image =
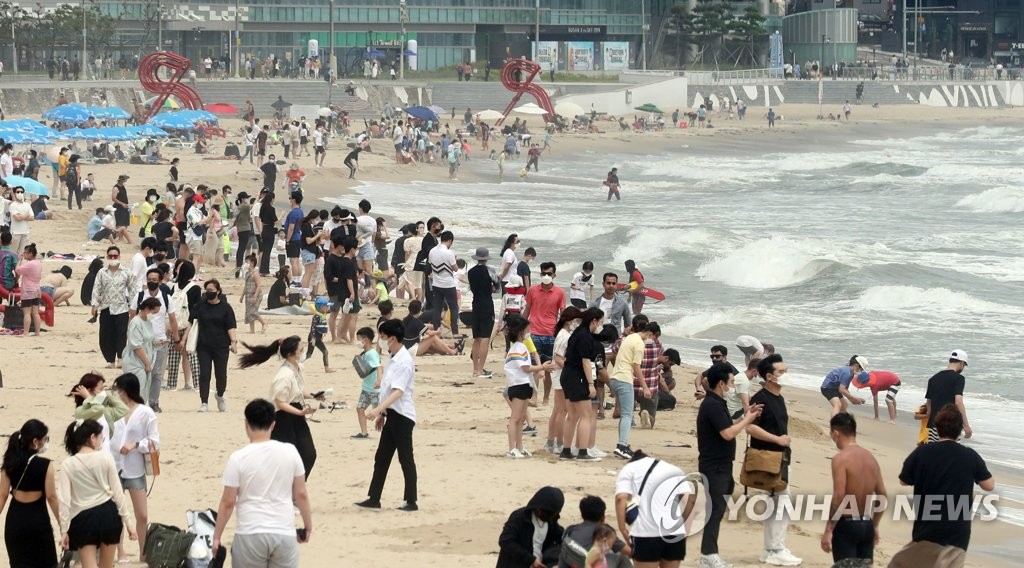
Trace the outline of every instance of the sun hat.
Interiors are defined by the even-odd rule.
[[[489,250],[485,247],[477,247],[475,254],[471,257],[475,260],[481,261],[482,260],[489,260]]]

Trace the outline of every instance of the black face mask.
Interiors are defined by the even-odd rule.
[[[153,255],[153,260],[156,262],[163,262],[166,258],[164,254],[160,253]]]
[[[214,300],[218,297],[219,293],[216,291],[213,291],[209,290],[205,292],[205,296],[207,300]]]
[[[147,287],[149,291],[155,291],[159,288],[160,284],[161,283],[157,282],[147,281]]]

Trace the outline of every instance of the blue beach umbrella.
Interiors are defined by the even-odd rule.
[[[404,112],[415,118],[425,121],[433,121],[435,125],[440,122],[438,117],[433,111],[426,107],[422,106],[414,106],[404,109]]]
[[[194,117],[190,117],[176,113],[163,113],[149,119],[146,123],[164,129],[173,129],[177,130],[184,129],[189,129],[193,127],[196,120]]]
[[[89,112],[91,112],[94,117],[99,119],[116,120],[126,120],[132,117],[129,112],[117,106],[104,108],[102,107],[86,107]]]
[[[49,196],[49,192],[46,185],[33,179],[21,176],[7,176],[5,181],[9,187],[15,187],[20,186],[24,188],[27,193],[43,196]]]
[[[55,107],[43,113],[44,119],[75,124],[81,124],[85,122],[90,118],[91,114],[84,106],[72,103]]]
[[[142,136],[151,137],[165,137],[169,136],[167,132],[152,124],[146,124],[144,125],[128,127],[128,131],[134,132]]]

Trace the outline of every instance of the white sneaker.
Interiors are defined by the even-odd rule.
[[[775,566],[798,566],[802,563],[802,559],[794,555],[787,549],[783,549],[778,551],[769,552],[763,562]]]
[[[226,401],[223,397],[214,395],[217,402],[218,412],[225,412],[227,408]]]
[[[700,560],[699,568],[732,568],[732,565],[726,562],[717,554],[713,554],[709,555],[703,555]]]
[[[553,448],[552,453],[557,455],[561,453],[563,448],[563,444],[556,441]]]
[[[532,455],[530,451],[523,449],[519,451],[525,456],[523,457],[531,457]]]
[[[522,459],[528,457],[517,449],[513,449],[506,452],[506,457],[512,459]]]
[[[199,410],[200,413],[204,413],[208,412],[208,406],[206,403],[202,403]]]
[[[554,441],[550,440],[546,440],[544,445],[543,447],[543,451],[547,452],[552,453],[554,448]]]
[[[605,452],[600,450],[595,446],[594,448],[588,449],[588,454],[598,458],[605,458],[609,455]]]
[[[643,409],[640,413],[641,428],[646,429],[652,429],[651,418],[649,412]]]

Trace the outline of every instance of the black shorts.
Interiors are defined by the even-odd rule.
[[[570,304],[573,306],[582,310],[587,310],[588,306],[587,302],[581,299],[575,298],[570,300]]]
[[[26,308],[30,307],[39,306],[40,304],[40,298],[26,299],[20,299],[20,304],[22,308]]]
[[[324,154],[326,150],[324,146],[315,146],[315,154]]]
[[[111,230],[107,228],[103,228],[96,232],[92,238],[92,241],[98,242],[110,238],[113,234]]]
[[[686,547],[685,537],[678,536],[676,542],[667,542],[661,537],[631,537],[634,562],[683,561],[685,558]]]
[[[589,388],[586,384],[580,381],[562,381],[561,383],[564,396],[569,402],[580,402],[590,400]]]
[[[286,243],[286,257],[290,259],[291,258],[299,258],[301,246],[300,245],[300,241],[296,240],[291,240]]]
[[[300,139],[300,144],[303,145],[307,145],[308,143],[308,137],[304,136],[301,136]]]
[[[475,339],[489,339],[493,331],[495,322],[495,318],[493,314],[485,315],[479,315],[473,314],[471,321],[472,337]]]
[[[843,398],[838,388],[827,388],[823,387],[819,390],[826,400],[830,400],[834,398]]]
[[[532,398],[534,390],[533,387],[528,384],[522,384],[508,387],[508,399],[528,400]]]
[[[836,521],[833,532],[832,545],[834,563],[846,559],[852,559],[873,560],[874,530],[874,524],[870,518],[864,519],[843,516]]]
[[[130,213],[128,209],[124,208],[115,208],[114,214],[115,224],[118,227],[128,227],[130,223]]]

